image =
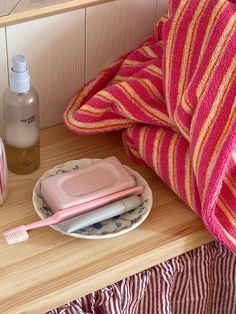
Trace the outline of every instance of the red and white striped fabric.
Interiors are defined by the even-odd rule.
[[[218,242],[214,241],[149,269],[104,288],[58,308],[48,312],[48,314],[157,314],[231,314],[236,313],[236,255],[230,251]]]

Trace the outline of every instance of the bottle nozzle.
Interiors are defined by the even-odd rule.
[[[18,93],[24,93],[29,91],[30,89],[30,78],[28,72],[26,61],[25,57],[22,55],[14,55],[12,58],[12,65],[10,73],[10,89],[15,92]]]
[[[14,57],[13,55],[12,62],[12,70],[15,72],[21,73],[26,71],[27,69],[26,60],[24,56],[22,55],[15,55]]]

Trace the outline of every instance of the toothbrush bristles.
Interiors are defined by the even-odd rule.
[[[4,234],[5,240],[6,240],[8,244],[13,244],[24,241],[28,240],[29,236],[26,230],[22,229],[17,229],[19,230],[15,230],[9,231]]]

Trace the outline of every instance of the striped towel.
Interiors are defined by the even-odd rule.
[[[216,0],[169,0],[168,15],[163,17],[155,26],[153,35],[129,54],[118,59],[85,86],[76,94],[67,107],[64,114],[64,122],[72,131],[88,134],[123,129],[123,143],[128,156],[137,162],[146,164],[154,170],[171,189],[201,217],[205,225],[212,234],[232,250],[236,251],[236,110],[236,1]]]

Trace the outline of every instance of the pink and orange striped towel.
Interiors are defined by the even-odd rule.
[[[169,4],[168,15],[162,18],[155,27],[154,34],[135,50],[117,60],[77,93],[64,112],[64,121],[69,128],[78,133],[92,133],[123,129],[123,139],[125,148],[129,156],[137,162],[144,162],[156,172],[169,187],[201,217],[209,231],[232,250],[236,251],[236,105],[235,97],[236,93],[236,6],[235,1],[217,0],[171,0]]]

